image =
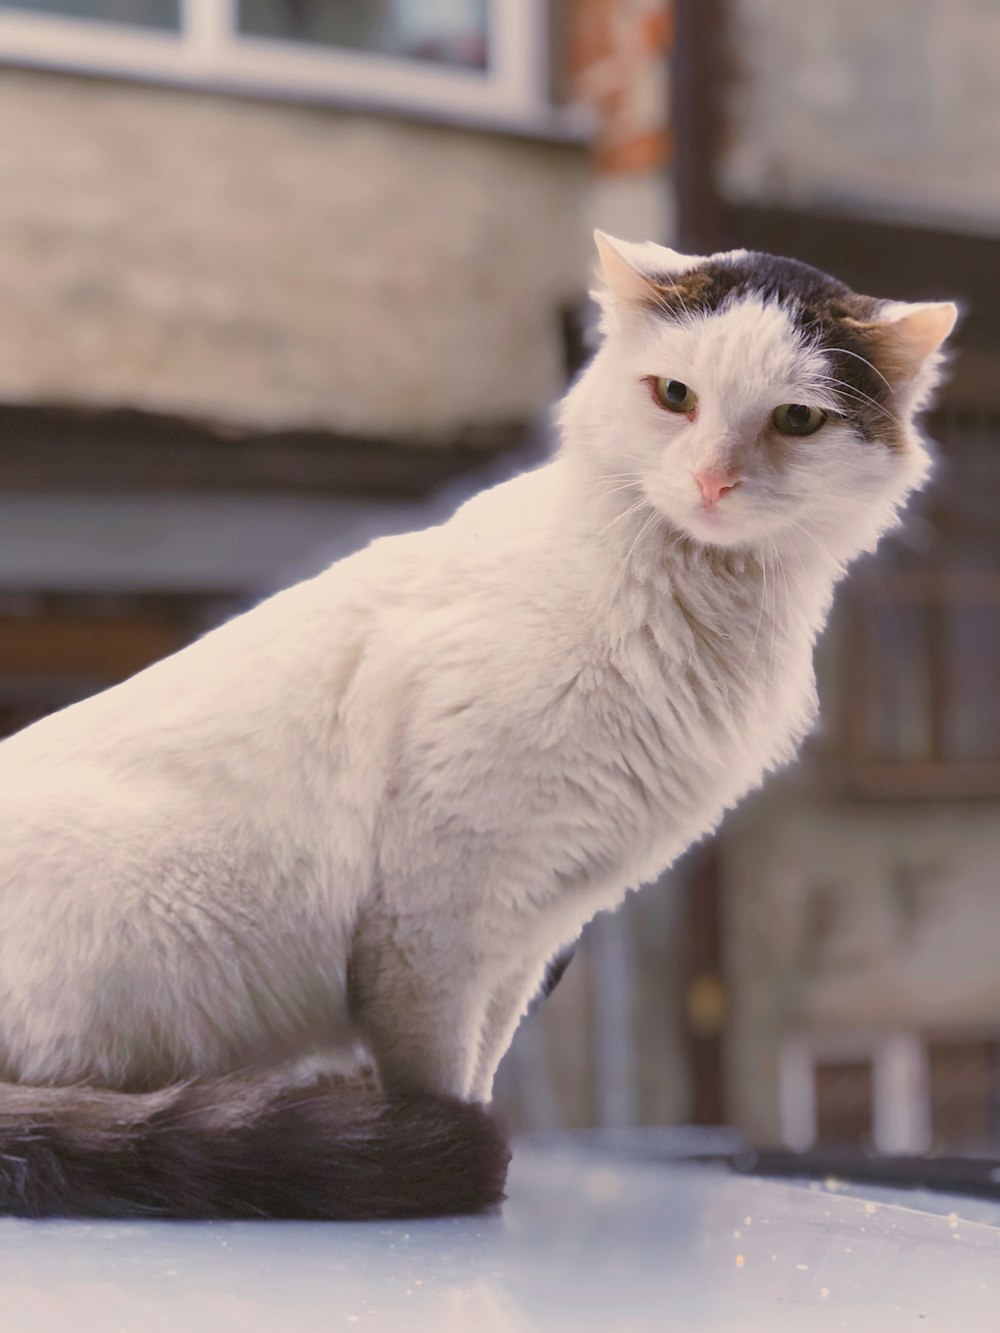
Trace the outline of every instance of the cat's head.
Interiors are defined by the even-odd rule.
[[[631,478],[643,497],[669,524],[704,545],[725,546],[766,544],[804,529],[844,536],[837,544],[844,555],[867,548],[894,521],[899,505],[928,472],[928,456],[913,421],[937,380],[942,348],[958,314],[953,303],[902,303],[861,296],[828,275],[797,261],[742,250],[694,258],[655,244],[622,243],[599,233],[603,345],[591,366],[565,402],[564,417],[572,446],[581,447],[610,485]]]

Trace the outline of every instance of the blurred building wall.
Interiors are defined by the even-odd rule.
[[[720,162],[722,187],[734,198],[767,200],[788,205],[858,207],[911,221],[946,218],[965,227],[993,232],[1000,212],[1000,173],[996,151],[1000,133],[1000,82],[997,78],[997,53],[1000,48],[1000,8],[991,0],[824,0],[806,5],[799,0],[730,0],[729,37],[734,72],[726,147]]]
[[[578,297],[585,278],[589,242],[583,219],[588,170],[582,145],[410,122],[404,119],[7,68],[0,75],[0,401],[134,407],[250,427],[309,428],[443,444],[473,426],[526,422],[541,412],[565,382],[559,308]]]

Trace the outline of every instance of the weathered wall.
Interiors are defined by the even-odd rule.
[[[997,170],[997,145],[1000,140],[1000,83],[996,76],[996,54],[1000,40],[1000,10],[993,0],[935,0],[917,5],[911,0],[732,0],[730,42],[737,74],[730,117],[730,147],[723,166],[727,189],[734,195],[795,205],[856,206],[901,217],[991,228],[1000,214],[1000,174]]]
[[[580,149],[334,111],[7,70],[0,72],[0,401],[130,405],[251,425],[316,426],[399,438],[446,437],[470,425],[519,420],[538,412],[561,387],[562,369],[557,308],[586,286],[589,245],[582,223],[587,167]]]
[[[784,1036],[801,1031],[899,1030],[951,1033],[995,1028],[1000,1013],[998,835],[995,804],[852,803],[829,800],[802,770],[776,782],[732,823],[722,846],[726,879],[726,941],[729,984],[729,1070],[738,1126],[755,1140],[779,1139],[778,1058]]]

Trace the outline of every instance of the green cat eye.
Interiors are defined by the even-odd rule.
[[[687,414],[693,412],[697,405],[697,395],[683,382],[663,377],[650,377],[650,383],[654,397],[661,406],[670,411],[681,414]]]
[[[801,404],[783,404],[775,409],[772,415],[772,424],[777,431],[788,436],[807,436],[817,432],[827,419],[827,413],[821,409]]]

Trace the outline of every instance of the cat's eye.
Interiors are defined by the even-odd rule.
[[[785,435],[794,436],[808,436],[818,431],[828,418],[828,414],[821,409],[801,404],[783,404],[775,409],[772,415],[772,424],[777,431]]]
[[[650,376],[648,381],[654,398],[658,404],[667,410],[680,414],[688,414],[694,411],[697,405],[697,395],[684,383],[674,379]]]

